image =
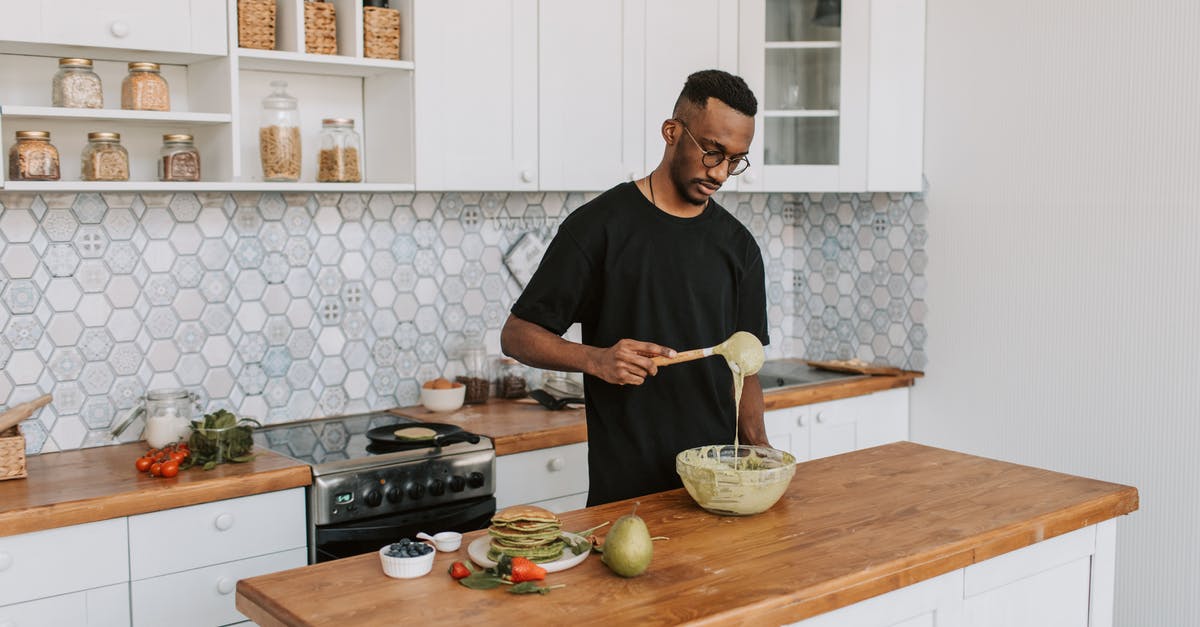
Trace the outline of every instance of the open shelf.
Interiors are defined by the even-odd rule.
[[[175,123],[192,125],[229,124],[233,118],[231,114],[193,112],[181,111],[142,111],[115,109],[91,109],[56,107],[13,105],[0,105],[0,115],[8,119],[46,119],[118,121],[135,124],[142,123],[157,125]]]
[[[811,117],[839,117],[840,113],[838,110],[832,110],[816,109],[808,110],[798,109],[796,110],[763,110],[763,116],[768,118]]]
[[[143,191],[147,192],[166,191],[271,191],[286,192],[297,191],[353,193],[372,192],[399,192],[414,191],[414,185],[410,183],[337,183],[302,182],[289,183],[267,182],[169,182],[147,181],[96,182],[80,181],[7,181],[3,187],[3,191],[58,192],[68,192]]]
[[[369,77],[392,71],[410,71],[414,69],[414,63],[409,61],[362,58],[343,56],[282,51],[239,48],[237,52],[241,69],[319,75],[329,75],[363,77]]]

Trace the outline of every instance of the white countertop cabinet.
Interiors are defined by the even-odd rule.
[[[909,439],[909,388],[898,388],[866,395],[765,412],[764,419],[768,438],[773,447],[791,452],[800,462]]]
[[[363,23],[360,0],[334,0],[339,41],[337,55],[307,54],[303,47],[303,0],[278,0],[275,50],[244,49],[237,46],[237,0],[108,0],[104,2],[85,0],[38,1],[0,0],[0,111],[1,187],[14,191],[181,191],[185,190],[310,191],[408,191],[414,188],[413,51],[413,0],[392,0],[401,15],[401,57],[398,61],[366,58],[363,52]],[[288,91],[299,99],[303,156],[300,182],[263,182],[258,154],[259,104],[276,78],[288,81]],[[363,183],[318,183],[315,178],[322,117],[351,117],[362,138]],[[60,155],[61,181],[6,181],[8,152],[18,130],[47,130]],[[51,83],[60,57],[91,58],[103,85],[105,109],[72,109],[51,106]],[[130,157],[130,180],[121,182],[80,181],[80,157],[89,131],[117,131]],[[120,110],[120,89],[128,61],[159,62],[170,89],[170,112]],[[192,133],[201,156],[201,182],[158,182],[156,169],[163,134]]]

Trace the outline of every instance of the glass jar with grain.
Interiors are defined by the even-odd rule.
[[[128,74],[122,82],[122,99],[121,108],[128,110],[170,111],[170,101],[168,84],[160,73],[160,67],[157,63],[143,62],[133,62],[128,64]]]
[[[168,134],[163,136],[163,145],[160,151],[157,168],[159,181],[200,181],[200,155],[194,144],[192,135],[186,134]]]
[[[93,70],[93,63],[90,59],[72,58],[59,59],[59,68],[52,80],[52,105],[56,107],[81,108],[103,108],[103,97],[101,80]]]
[[[81,159],[81,180],[88,181],[125,181],[129,179],[129,162],[127,150],[120,144],[120,134],[112,132],[90,132],[88,136],[88,143],[82,152]]]
[[[271,82],[272,92],[263,100],[259,134],[260,146],[260,158],[264,181],[296,182],[300,177],[302,157],[298,100],[286,92],[287,81],[277,80]]]
[[[9,179],[17,181],[55,181],[60,179],[59,152],[50,142],[50,133],[46,131],[18,131],[15,133],[16,141],[9,151]]]
[[[318,182],[360,182],[362,179],[360,163],[360,137],[354,129],[354,120],[347,118],[327,118],[322,121],[323,126],[320,138],[320,147],[317,178]]]

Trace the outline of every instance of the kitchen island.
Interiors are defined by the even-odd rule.
[[[261,625],[353,625],[501,623],[560,624],[787,624],[811,618],[811,625],[969,624],[974,625],[1077,624],[1094,627],[1111,623],[1115,518],[1138,509],[1138,494],[1135,488],[901,442],[800,464],[788,491],[772,509],[752,517],[720,517],[699,509],[682,489],[641,497],[638,511],[653,535],[671,538],[655,543],[655,556],[646,574],[630,580],[616,577],[594,555],[572,569],[549,575],[546,583],[567,585],[545,596],[513,596],[502,590],[476,591],[460,586],[445,574],[451,561],[467,559],[466,546],[483,531],[467,535],[459,552],[438,554],[431,574],[411,581],[385,577],[375,553],[242,580],[237,585],[237,609]],[[619,502],[562,514],[564,529],[582,530],[630,512],[632,502]],[[923,615],[929,622],[910,622]]]

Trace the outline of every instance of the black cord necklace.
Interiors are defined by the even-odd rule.
[[[648,182],[648,186],[650,193],[650,198],[653,205],[658,209],[655,199],[654,192],[652,184],[652,173],[653,172],[649,173],[647,178]]]

